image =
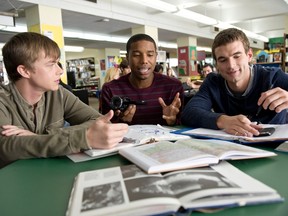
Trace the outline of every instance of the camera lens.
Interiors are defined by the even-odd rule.
[[[121,97],[115,96],[116,97],[112,97],[111,102],[112,108],[115,109],[120,109],[122,106],[123,101]]]

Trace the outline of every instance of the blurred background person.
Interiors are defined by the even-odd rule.
[[[121,76],[128,74],[131,72],[131,69],[127,60],[125,59],[123,60],[122,60],[119,66],[119,67],[121,71]]]
[[[104,79],[104,83],[110,82],[111,81],[115,79],[118,79],[120,76],[121,71],[120,70],[118,67],[113,67],[109,68],[106,72],[105,78]]]
[[[155,72],[162,74],[163,74],[163,66],[160,64],[156,64],[154,71]]]

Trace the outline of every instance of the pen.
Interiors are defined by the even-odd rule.
[[[262,103],[258,108],[257,110],[256,117],[257,117],[263,108]],[[273,88],[274,86],[273,82],[269,88],[269,90]]]

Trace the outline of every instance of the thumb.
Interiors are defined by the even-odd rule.
[[[109,123],[110,123],[110,121],[113,117],[114,116],[114,112],[115,111],[111,110],[109,112],[99,118],[104,122]]]

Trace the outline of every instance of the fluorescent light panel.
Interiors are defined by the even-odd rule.
[[[145,6],[159,10],[160,10],[164,12],[173,12],[177,11],[177,7],[171,4],[167,3],[163,1],[157,0],[130,0],[132,1]]]
[[[12,16],[10,16],[0,15],[0,25],[7,26],[15,26],[15,18]]]
[[[64,51],[67,52],[83,52],[84,51],[84,47],[78,46],[64,46]]]
[[[198,13],[191,11],[190,11],[186,9],[182,9],[173,14],[175,15],[186,18],[187,19],[194,20],[194,21],[202,23],[206,25],[215,25],[217,22],[217,20],[213,18],[208,17]]]
[[[170,4],[160,0],[129,0],[139,4],[159,10],[172,13],[172,14],[183,17],[187,19],[193,20],[200,23],[207,25],[212,25],[223,29],[232,28],[236,28],[241,29],[239,28],[237,27],[224,22],[218,21],[215,19],[195,12],[182,8],[180,8],[172,4]],[[257,34],[247,30],[242,29],[240,30],[243,30],[248,37],[266,42],[270,41],[269,40],[268,38]],[[287,3],[288,0],[283,0]]]

